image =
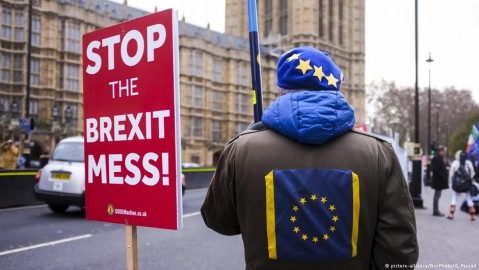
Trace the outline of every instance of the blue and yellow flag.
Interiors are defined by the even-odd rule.
[[[274,170],[265,176],[266,186],[266,211],[269,259],[290,260],[309,262],[340,260],[348,259],[356,256],[357,252],[358,229],[360,202],[358,175],[348,170],[297,169],[299,170]]]

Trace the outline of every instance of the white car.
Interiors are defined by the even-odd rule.
[[[85,207],[85,173],[84,150],[84,138],[80,136],[76,137],[71,137],[61,140],[55,149],[45,166],[37,172],[35,179],[34,193],[36,198],[41,201],[45,201],[53,212],[58,213],[64,213],[70,205],[77,206],[83,208]],[[186,177],[182,173],[182,193],[185,194],[186,184]]]
[[[37,199],[46,202],[51,210],[56,213],[64,213],[71,204],[83,208],[85,205],[85,187],[84,138],[80,136],[76,137],[71,137],[61,140],[53,152],[45,167],[39,170],[35,179],[34,193]]]

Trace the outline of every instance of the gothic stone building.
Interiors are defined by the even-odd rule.
[[[188,24],[183,17],[179,22],[182,158],[184,162],[193,162],[205,166],[215,165],[225,143],[247,127],[253,121],[253,111],[251,103],[251,78],[248,33],[247,0],[226,0],[225,34]],[[32,159],[36,159],[44,150],[51,151],[58,140],[66,136],[82,134],[83,128],[81,39],[83,34],[104,27],[145,15],[149,12],[129,7],[126,1],[121,4],[104,0],[35,0],[33,5],[31,39],[29,114],[35,121],[35,128],[29,138],[34,146],[31,153]],[[328,52],[343,71],[345,79],[341,90],[355,109],[358,124],[364,123],[365,111],[364,61],[365,56],[364,39],[364,0],[258,0],[258,17],[262,72],[263,105],[265,109],[276,97],[276,65],[279,55],[293,47],[308,45]],[[18,119],[25,114],[27,86],[28,24],[29,0],[0,0],[1,23],[0,48],[0,135],[2,140],[9,138],[20,139],[22,133]]]

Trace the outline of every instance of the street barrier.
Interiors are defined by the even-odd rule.
[[[21,169],[17,170],[0,170],[0,208],[4,208],[37,204],[41,204],[41,201],[36,200],[33,192],[34,188],[34,180],[37,170],[38,169]],[[215,171],[215,168],[185,168],[182,170],[185,175],[187,185],[187,189],[196,189],[208,187],[213,175]]]
[[[34,184],[34,180],[37,170],[38,169],[25,169],[21,170],[0,170],[0,208],[4,208],[18,206],[37,204],[42,202],[35,199],[33,191]]]
[[[208,187],[216,169],[216,168],[211,167],[213,168],[184,168],[182,171],[185,176],[186,180],[186,188],[189,189],[193,189],[204,188]]]

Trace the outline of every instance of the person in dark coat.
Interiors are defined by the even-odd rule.
[[[419,252],[413,203],[399,162],[391,144],[371,134],[352,130],[355,121],[353,109],[339,91],[343,78],[341,70],[326,53],[311,47],[298,47],[282,55],[278,61],[277,78],[279,96],[264,112],[262,120],[230,141],[222,153],[202,207],[201,213],[206,226],[223,235],[242,235],[247,270],[366,269],[384,269],[394,265],[401,265],[403,269],[413,269],[418,259]]]
[[[448,169],[445,161],[444,160],[447,151],[444,146],[440,145],[437,152],[433,158],[432,157],[431,163],[432,179],[431,188],[435,190],[434,194],[433,203],[433,216],[437,216],[442,217],[445,215],[439,211],[439,200],[441,196],[442,190],[449,188],[448,181]]]

